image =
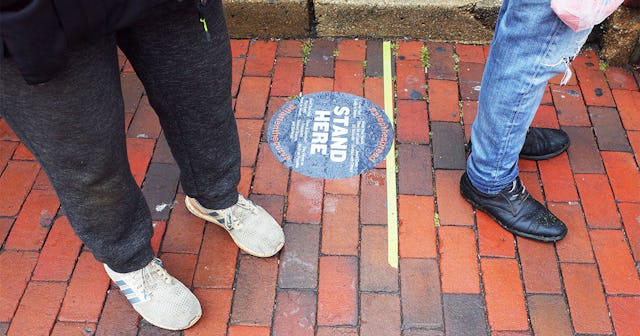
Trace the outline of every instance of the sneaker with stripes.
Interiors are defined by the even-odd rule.
[[[163,267],[160,259],[156,258],[146,266],[139,270],[127,273],[119,273],[114,271],[105,264],[105,269],[110,278],[115,282],[137,312],[150,323],[161,328],[171,330],[182,330],[193,326],[199,319],[202,313],[199,301],[187,287],[167,272]]]

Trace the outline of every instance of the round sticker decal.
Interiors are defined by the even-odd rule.
[[[300,97],[287,103],[277,111],[270,121],[268,132],[268,141],[274,154],[284,165],[306,176],[328,179],[334,179],[354,176],[372,168],[384,159],[390,148],[394,138],[393,129],[386,115],[382,109],[369,100],[354,95],[338,92],[317,92]]]

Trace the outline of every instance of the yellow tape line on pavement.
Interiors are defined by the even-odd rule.
[[[388,262],[393,268],[398,268],[398,229],[396,175],[395,146],[395,135],[391,140],[391,147],[386,157],[386,175],[387,197],[387,212],[388,218],[387,222],[388,228]],[[391,62],[391,44],[388,40],[383,43],[383,65],[384,87],[384,110],[389,119],[391,125],[395,125],[394,115],[392,67]]]

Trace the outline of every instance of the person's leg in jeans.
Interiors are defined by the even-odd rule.
[[[567,70],[569,63],[584,43],[589,31],[575,33],[559,19],[551,9],[549,0],[505,0],[502,6],[482,81],[477,117],[472,126],[471,138],[473,149],[468,159],[466,172],[461,181],[461,192],[470,202],[496,219],[507,230],[526,237],[547,241],[553,241],[563,238],[567,228],[545,208],[530,197],[518,179],[518,158],[526,137],[527,131],[537,109],[549,79]]]
[[[188,196],[185,202],[189,210],[196,215],[225,228],[240,248],[255,256],[268,257],[278,252],[284,244],[284,235],[280,226],[266,211],[238,195],[237,187],[240,177],[240,148],[236,124],[231,105],[231,55],[229,39],[220,0],[196,1],[189,0],[181,2],[172,2],[154,11],[131,27],[118,32],[118,44],[131,62],[144,85],[151,105],[157,113],[173,155],[180,168],[182,187]],[[201,14],[206,21],[207,33],[199,19]]]

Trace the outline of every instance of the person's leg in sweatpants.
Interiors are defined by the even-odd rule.
[[[231,105],[231,58],[230,43],[220,0],[196,1],[186,0],[182,2],[173,2],[154,11],[131,27],[118,32],[118,44],[130,61],[144,85],[151,105],[157,113],[168,143],[181,171],[180,179],[183,189],[188,196],[185,202],[192,213],[224,227],[239,247],[252,255],[266,257],[278,253],[284,242],[284,235],[278,223],[260,207],[239,197],[237,187],[240,177],[240,148],[237,128]],[[207,30],[200,20],[200,16],[204,17]],[[210,209],[228,209],[223,211]]]

